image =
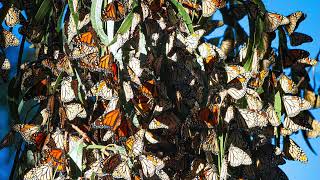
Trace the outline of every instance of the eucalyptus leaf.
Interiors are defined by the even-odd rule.
[[[42,23],[42,20],[47,16],[48,16],[52,9],[52,1],[50,0],[43,0],[43,1],[40,6],[40,7],[37,12],[34,19],[38,24]]]
[[[189,15],[186,11],[185,9],[178,1],[174,0],[170,0],[173,5],[177,8],[179,13],[182,17],[182,18],[186,24],[190,33],[193,33],[194,31],[192,24],[192,21]]]
[[[281,100],[280,92],[278,91],[275,95],[275,100],[274,105],[275,111],[277,114],[280,121],[281,118],[281,111],[282,107]]]
[[[91,22],[94,29],[99,37],[101,41],[104,45],[108,45],[108,42],[109,44],[107,33],[106,35],[103,28],[103,24],[101,18],[101,12],[103,0],[92,0],[91,10],[90,15]]]

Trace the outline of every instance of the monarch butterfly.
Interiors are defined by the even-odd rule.
[[[170,131],[175,131],[175,130],[177,127],[178,118],[174,113],[170,112],[165,112],[163,113],[162,113],[150,122],[149,127],[149,128],[156,129],[162,128],[167,129]]]
[[[138,58],[132,57],[129,61],[129,65],[128,65],[132,71],[133,71],[136,76],[140,77],[143,71],[143,69],[141,69],[140,64],[140,60]]]
[[[128,73],[130,77],[131,81],[139,85],[141,85],[141,82],[139,78],[132,69],[128,66],[127,67]]]
[[[247,102],[248,106],[249,109],[260,110],[262,109],[262,103],[261,99],[259,95],[256,91],[247,89],[247,93],[245,97],[246,97]]]
[[[60,149],[64,149],[65,138],[60,129],[58,127],[56,130],[51,136],[55,143],[56,148]]]
[[[128,82],[124,81],[123,83],[123,87],[125,94],[126,100],[127,102],[134,97],[133,91],[131,87],[130,82]]]
[[[59,171],[65,171],[65,160],[66,160],[64,156],[64,152],[60,149],[50,149],[52,150],[46,149],[48,150],[43,151],[44,157],[42,160],[42,161],[43,164],[47,163],[51,163],[53,167],[56,167],[56,170]]]
[[[202,44],[198,46],[198,51],[200,52],[200,56],[205,59],[205,64],[209,64],[209,65],[217,61],[218,59],[217,55],[216,54],[216,53],[212,47],[213,45],[206,43],[202,43]]]
[[[205,17],[209,17],[213,15],[217,9],[223,8],[226,4],[225,0],[203,0],[202,3],[202,15]]]
[[[226,69],[228,80],[227,78],[227,83],[228,83],[232,80],[239,76],[240,75],[245,73],[246,72],[244,68],[242,66],[236,65],[232,65],[228,66],[225,66],[225,71]]]
[[[298,88],[294,82],[290,78],[283,74],[280,77],[279,81],[281,86],[281,87],[285,93],[293,94],[297,94],[298,92]]]
[[[247,15],[246,6],[242,4],[236,4],[234,5],[230,5],[230,12],[233,17],[235,17],[235,19],[240,20],[246,15]]]
[[[152,110],[153,104],[153,100],[149,98],[142,95],[138,96],[133,99],[132,99],[134,106],[134,107],[138,113],[144,116],[144,115]]]
[[[108,87],[108,85],[106,81],[103,80],[99,82],[92,87],[90,91],[92,96],[96,96],[100,97],[105,100],[110,100],[112,99],[114,95],[113,95],[114,93],[112,89]]]
[[[206,124],[208,128],[212,128],[218,124],[218,121],[220,110],[219,106],[216,104],[215,104],[209,109],[210,108],[205,108],[201,110],[200,109],[199,116],[200,120],[202,120]]]
[[[191,0],[179,0],[180,3],[186,8],[192,10],[201,10],[201,6],[200,5],[190,1]]]
[[[228,123],[234,118],[234,110],[233,106],[229,106],[226,111],[224,121]]]
[[[11,65],[9,60],[6,58],[5,58],[1,67],[1,70],[10,70],[11,69]]]
[[[149,126],[149,129],[153,130],[154,129],[170,129],[168,128],[170,127],[165,124],[159,121],[155,118],[152,120],[151,119],[151,123],[150,121],[148,128]]]
[[[269,104],[267,109],[266,112],[268,116],[268,120],[272,126],[276,127],[280,125],[280,121],[277,114],[276,113],[273,106],[270,104]]]
[[[93,128],[103,128],[112,129],[114,131],[120,126],[121,120],[121,113],[119,108],[117,109],[116,109],[100,116],[99,118],[95,120],[93,124],[92,123]]]
[[[69,20],[65,22],[64,28],[67,39],[67,42],[69,45],[75,35],[77,34],[77,30],[80,30],[86,25],[90,22],[90,13],[89,13],[85,15],[83,19],[78,21],[78,27],[77,29],[75,21],[72,15],[69,16]],[[74,0],[73,2],[75,2]]]
[[[123,120],[122,118],[120,125],[117,129],[115,133],[116,140],[119,141],[126,140],[131,134],[133,130],[132,127],[131,121],[129,119],[125,118]]]
[[[286,29],[289,35],[292,34],[299,25],[301,21],[302,22],[305,19],[306,15],[302,12],[300,11],[296,11],[298,12],[293,13],[286,17],[289,19],[290,23],[285,26]]]
[[[149,80],[141,84],[143,85],[139,87],[139,91],[145,96],[149,98],[153,98],[157,96],[158,95],[157,92],[156,86],[155,82],[156,83],[154,79],[150,80]]]
[[[306,34],[297,32],[294,32],[289,36],[290,40],[290,44],[293,46],[298,46],[305,43],[312,42],[313,40],[314,39],[310,36]]]
[[[310,56],[310,53],[307,51],[300,49],[292,49],[288,50],[285,54],[284,62],[283,63],[284,67],[290,67],[296,62],[300,59],[306,58]]]
[[[166,172],[162,169],[158,170],[155,171],[156,175],[161,179],[159,180],[170,180],[170,178]]]
[[[2,40],[1,45],[5,48],[9,47],[10,46],[18,46],[20,43],[19,39],[11,32],[6,30],[2,30],[2,32],[4,40]]]
[[[95,37],[96,35],[91,31],[87,31],[89,32],[85,32],[78,35],[73,38],[72,41],[75,45],[81,45],[79,44],[84,43],[90,46],[96,46]]]
[[[290,22],[288,18],[279,14],[267,12],[265,15],[265,22],[266,32],[272,32],[276,30],[279,26],[289,24]]]
[[[280,134],[283,136],[288,136],[292,134],[294,132],[290,130],[282,127],[280,129]],[[274,129],[274,135],[277,135],[278,134],[277,129]]]
[[[19,14],[20,16],[20,10],[16,8],[12,7],[10,8],[9,9],[6,16],[5,17],[5,22],[8,27],[13,27],[18,24],[20,23]]]
[[[232,167],[237,167],[241,165],[251,165],[252,163],[251,157],[243,150],[237,147],[232,144],[231,144],[228,151],[228,161]]]
[[[142,155],[140,155],[139,158],[140,162],[142,167],[143,173],[146,177],[150,177],[154,176],[156,170],[159,170],[163,168],[164,166],[164,162],[160,159],[152,155],[146,155],[148,156]]]
[[[266,113],[262,111],[247,109],[238,109],[241,115],[244,119],[248,128],[259,127],[265,127],[267,125],[268,121],[267,119],[268,117]]]
[[[284,106],[288,117],[294,117],[300,113],[302,111],[310,109],[312,107],[310,103],[304,99],[300,97],[296,96],[284,96],[282,97]]]
[[[239,90],[235,88],[229,88],[227,91],[228,94],[233,98],[237,100],[242,98],[246,93],[246,87],[243,87],[245,88]]]
[[[103,172],[103,163],[99,158],[98,160],[94,162],[90,165],[90,169],[85,172],[84,174],[84,178],[89,179],[93,176],[94,177],[98,176],[99,177],[104,176],[105,178],[105,174]]]
[[[289,140],[285,141],[284,148],[284,152],[287,158],[300,161],[300,162],[307,163],[308,161],[308,159],[305,153],[293,140],[289,138]]]
[[[199,41],[204,34],[205,34],[205,30],[204,29],[200,29],[196,31],[190,35],[186,37],[185,37],[181,34],[177,34],[177,37],[181,44],[182,42],[183,46],[185,46],[188,51],[188,52],[193,53],[194,50],[198,47]],[[180,45],[179,43],[178,45]]]
[[[74,92],[74,88],[73,90],[71,83],[72,81],[72,77],[68,76],[70,77],[63,78],[62,82],[61,83],[61,101],[65,103],[72,101],[76,97]]]
[[[76,59],[83,58],[90,55],[91,54],[96,54],[100,51],[99,50],[97,46],[91,46],[84,43],[83,43],[78,46],[74,47],[71,53],[71,57],[72,59]],[[86,59],[85,63],[86,62],[88,63],[92,62],[96,62],[90,59]],[[98,57],[98,55],[95,56]]]
[[[118,165],[114,170],[112,173],[113,178],[121,178],[127,180],[131,180],[131,171],[126,161],[124,161]]]
[[[283,123],[284,127],[285,128],[293,132],[295,132],[301,129],[304,130],[310,130],[309,128],[305,127],[295,123],[295,122],[288,117],[286,117]]]
[[[228,138],[227,139],[226,144],[231,146],[231,144],[232,144],[239,148],[246,148],[247,146],[247,144],[243,136],[245,135],[239,130],[235,129],[236,130],[230,131],[230,134]]]
[[[67,115],[68,120],[72,121],[73,120],[77,117],[82,118],[86,118],[87,116],[86,110],[85,109],[81,104],[77,103],[73,103],[65,105],[66,117]]]
[[[54,75],[54,76],[58,76],[59,74],[59,73],[56,68],[55,64],[53,63],[51,59],[45,58],[47,59],[42,60],[41,63],[44,67],[50,69],[51,71]]]
[[[20,133],[20,134],[23,138],[28,144],[35,144],[37,147],[38,149],[44,142],[46,134],[40,131],[40,126],[32,124],[17,124],[13,126],[13,130]]]
[[[226,180],[229,175],[228,174],[228,170],[227,159],[225,156],[222,160],[221,168],[220,177],[221,180]]]
[[[118,97],[114,97],[109,101],[108,105],[107,105],[105,110],[104,113],[108,113],[116,109],[118,102],[119,98]]]
[[[118,154],[116,154],[111,156],[105,160],[104,161],[103,163],[107,173],[112,173],[117,166],[121,163],[121,156]]]
[[[248,85],[250,87],[256,89],[262,87],[263,84],[266,77],[268,76],[269,72],[268,70],[264,70],[260,71],[260,72],[253,75],[253,78],[250,79]]]
[[[265,175],[269,177],[267,178],[274,179],[285,180],[289,180],[289,179],[285,173],[284,174],[283,170],[280,169],[282,168],[276,167],[273,168],[269,170],[271,171],[268,172],[271,172]]]
[[[107,141],[112,137],[115,135],[114,131],[110,130],[107,130],[107,131],[104,135],[102,139],[102,141]]]
[[[218,144],[216,132],[212,129],[213,130],[209,130],[207,136],[206,136],[201,144],[202,149],[205,151],[212,152],[213,154],[217,154],[219,151],[218,146],[219,148]]]
[[[97,68],[98,70],[102,70],[111,72],[112,70],[113,56],[110,52],[109,54],[107,54],[100,58],[98,64],[97,63]]]
[[[300,59],[296,62],[311,66],[315,66],[317,64],[317,60],[313,59],[309,58],[311,57],[308,57]]]
[[[49,163],[45,164],[44,164],[37,167],[33,168],[24,175],[24,180],[35,180],[33,179],[42,180],[49,180],[53,179],[53,168],[51,164]]]
[[[158,141],[151,132],[147,131],[145,133],[145,137],[148,141],[149,142],[152,144],[154,144],[159,143],[159,139]]]
[[[145,131],[144,129],[142,129],[135,133],[135,135],[129,137],[125,143],[125,146],[129,152],[129,156],[130,155],[134,157],[140,155],[142,152],[144,147],[144,143],[143,139],[144,137]]]
[[[123,19],[125,15],[126,11],[126,7],[120,1],[116,0],[112,1],[114,2],[109,3],[103,11],[102,16],[102,20],[106,21],[107,20],[118,21]]]
[[[319,136],[320,136],[320,122],[316,120],[313,120],[312,123],[312,129],[311,131],[307,131],[306,134],[308,138],[315,138]]]
[[[44,78],[36,83],[26,91],[25,96],[24,94],[23,98],[25,101],[33,98],[35,100],[43,100],[47,98],[48,96],[48,88],[49,82],[48,78]]]
[[[246,93],[247,89],[247,84],[249,80],[249,77],[251,77],[250,73],[244,73],[246,74],[240,75],[236,78],[231,81],[227,84],[227,87],[231,87],[227,89],[227,93],[233,98],[238,100],[239,99],[243,97]]]
[[[62,57],[60,56],[56,65],[58,71],[62,72],[66,72],[69,76],[73,76],[74,75],[70,60],[69,60],[68,56],[64,55]]]

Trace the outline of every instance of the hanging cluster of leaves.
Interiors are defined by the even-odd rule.
[[[310,36],[294,31],[306,16],[301,11],[285,16],[267,11],[260,0],[166,0],[131,0],[127,1],[113,0],[22,0],[15,3],[3,2],[2,15],[7,27],[13,27],[20,23],[19,33],[23,36],[20,50],[16,76],[10,80],[8,98],[13,128],[1,142],[1,148],[15,144],[16,157],[10,178],[27,180],[72,179],[80,178],[85,179],[205,179],[209,180],[234,178],[255,179],[287,179],[286,174],[277,166],[286,163],[285,159],[307,162],[307,156],[303,151],[289,136],[301,130],[306,137],[317,137],[320,133],[319,122],[311,119],[307,110],[315,106],[315,99],[299,97],[301,91],[313,94],[305,67],[315,65],[317,61],[309,57],[309,52],[299,49],[287,49],[287,36],[294,47],[313,40]],[[17,46],[21,43],[10,30],[2,28],[1,43],[2,50],[10,46]],[[35,60],[21,63],[25,40],[35,47]],[[223,37],[217,37],[206,40],[205,35],[224,25],[228,26]],[[250,30],[248,35],[238,21],[248,17]],[[3,59],[1,76],[10,69],[10,61]],[[212,15],[217,11],[221,12],[223,20],[213,20]],[[291,67],[291,76],[285,75],[282,69]],[[272,42],[278,36],[279,47],[271,47]],[[21,15],[21,10],[25,11],[26,17]]]

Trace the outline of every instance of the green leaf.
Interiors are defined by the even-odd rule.
[[[125,33],[129,30],[130,30],[130,26],[131,27],[134,14],[132,10],[126,17],[119,28],[113,39],[108,45],[109,46],[116,42],[118,34],[119,35],[121,35]]]
[[[52,1],[50,0],[43,0],[43,1],[40,6],[40,7],[37,12],[35,16],[35,20],[37,23],[41,23],[44,18],[45,17],[50,14],[50,13],[52,9]]]
[[[57,78],[54,84],[54,86],[51,94],[54,94],[58,86],[62,80],[62,79],[64,72],[61,72]]]
[[[107,144],[109,145],[105,146],[105,149],[109,151],[113,151],[115,153],[119,153],[119,154],[127,156],[127,153],[125,148],[121,146],[119,146],[115,144]]]
[[[275,96],[275,100],[274,105],[275,111],[277,114],[280,121],[281,118],[281,110],[282,108],[281,103],[281,99],[280,92],[278,91]]]
[[[101,18],[101,12],[103,0],[92,0],[91,10],[90,15],[91,22],[94,29],[99,37],[101,41],[104,45],[108,45],[108,37],[105,33],[103,28],[103,24]]]
[[[103,145],[89,145],[85,148],[88,149],[104,149],[107,147]]]
[[[192,24],[191,18],[190,18],[188,13],[187,13],[185,9],[180,3],[175,0],[170,0],[173,5],[177,8],[179,13],[182,17],[182,18],[186,24],[190,33],[193,33],[194,31]]]

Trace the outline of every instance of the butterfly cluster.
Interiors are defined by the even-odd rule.
[[[43,18],[41,23],[47,23],[46,28],[35,22],[40,15],[32,15],[32,7],[27,1],[22,8],[31,20],[20,18],[21,10],[12,5],[4,21],[9,28],[21,23],[20,33],[36,48],[35,60],[23,62],[19,68],[20,72],[14,80],[18,84],[20,101],[19,109],[26,107],[29,101],[35,104],[29,111],[37,111],[33,117],[18,114],[18,119],[9,133],[1,143],[1,147],[10,145],[10,142],[23,142],[20,160],[27,160],[25,164],[21,163],[12,169],[18,179],[30,180],[69,179],[204,179],[208,180],[241,179],[288,179],[286,175],[278,166],[286,163],[285,159],[307,162],[308,158],[302,149],[289,136],[302,130],[309,137],[317,137],[320,133],[319,122],[309,118],[308,110],[315,105],[309,99],[298,96],[301,91],[313,91],[308,84],[309,78],[304,68],[316,64],[317,60],[309,57],[309,52],[299,49],[288,49],[286,41],[288,36],[293,47],[313,40],[310,36],[295,31],[305,16],[301,11],[285,16],[267,11],[262,5],[249,1],[206,0],[199,1],[185,0],[153,0],[129,1],[75,0],[66,2],[53,0],[50,12],[52,16]],[[2,48],[20,45],[16,37],[9,31],[3,30]],[[255,25],[253,34],[248,35],[237,22],[246,16]],[[207,40],[204,36],[223,25],[228,26],[223,37]],[[271,43],[275,38],[275,31],[279,32],[279,49],[272,48]],[[212,20],[212,15],[219,10],[223,16],[223,20]],[[292,67],[292,75],[286,75],[282,69]],[[8,61],[4,61],[2,69],[9,69]]]

